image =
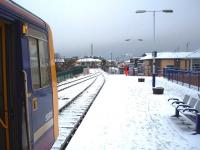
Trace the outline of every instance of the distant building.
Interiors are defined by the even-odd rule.
[[[188,57],[190,60],[190,70],[196,70],[200,71],[200,49],[195,50],[197,51],[191,52],[192,53],[188,55]]]
[[[107,65],[111,67],[117,66],[117,61],[115,60],[107,60]]]
[[[103,62],[99,59],[89,58],[80,58],[82,59],[78,59],[76,62],[77,65],[80,65],[86,67],[93,68],[97,68],[101,66],[101,62]]]
[[[65,62],[63,58],[56,58],[55,61],[55,63],[58,63],[63,64]]]
[[[162,74],[162,72],[163,68],[168,67],[185,70],[194,70],[198,68],[200,68],[200,52],[198,51],[194,52],[159,52],[157,53],[157,57],[155,58],[156,62],[156,71],[158,74]],[[142,62],[144,70],[144,75],[148,75],[147,76],[152,74],[152,64],[153,60],[152,53],[146,53],[144,57],[140,58],[141,63]]]
[[[135,66],[133,67],[137,67],[138,63],[138,60],[142,57],[133,57],[128,60],[124,61],[125,65],[129,65],[130,64]]]
[[[129,75],[144,75],[144,71],[142,69],[141,71],[140,62],[138,60],[142,57],[133,57],[128,60],[124,61],[124,65],[127,66],[128,66],[129,70]]]
[[[65,61],[63,58],[55,58],[56,69],[58,73],[59,72],[63,70],[63,68]]]

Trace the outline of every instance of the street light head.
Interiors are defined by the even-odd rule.
[[[169,13],[173,13],[173,10],[162,10],[162,12]]]
[[[145,13],[147,11],[145,10],[137,10],[136,13]]]

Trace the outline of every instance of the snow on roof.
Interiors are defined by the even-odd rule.
[[[142,57],[133,57],[129,59],[124,61],[126,63],[131,63],[131,59],[134,60],[141,58]],[[149,54],[151,53],[146,53]]]
[[[123,62],[125,63],[131,63],[130,59],[125,61]]]
[[[118,62],[115,60],[109,60],[111,59],[107,60],[109,62]]]
[[[178,59],[183,58],[192,58],[189,56],[193,53],[191,52],[158,52],[157,55],[158,56],[154,59],[175,59],[180,58]],[[152,54],[150,53],[146,53],[146,56],[143,57],[139,60],[144,60],[153,59]]]
[[[57,63],[64,63],[65,62],[64,59],[60,58],[56,58],[55,61]]]
[[[101,62],[101,60],[100,59],[88,58],[83,58],[76,61],[79,62]]]
[[[190,58],[200,58],[200,48],[196,50],[187,56]]]
[[[123,61],[126,63],[130,63],[130,60],[125,60],[127,61]]]

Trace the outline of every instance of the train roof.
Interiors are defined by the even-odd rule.
[[[34,23],[43,27],[47,26],[46,25],[46,24],[43,20],[32,13],[16,3],[11,0],[0,0],[0,8],[4,9],[5,11],[10,13],[16,17],[17,17],[23,20],[30,21],[33,23]]]

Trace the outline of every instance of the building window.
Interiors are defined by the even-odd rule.
[[[42,32],[40,36],[40,32],[33,29],[32,29],[30,30],[29,30],[29,39],[28,37],[29,43],[29,48],[31,69],[32,85],[33,89],[36,89],[45,87],[50,85],[50,73],[49,56],[48,47],[46,39],[47,39]],[[30,31],[34,31],[32,34]],[[34,33],[34,36],[32,36],[33,34]]]
[[[200,67],[200,59],[193,59],[192,62],[192,70],[198,71],[197,70],[199,71]]]

